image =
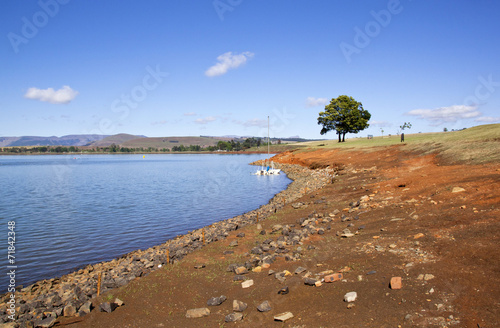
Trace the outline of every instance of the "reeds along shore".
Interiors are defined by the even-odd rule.
[[[102,292],[123,286],[132,280],[145,275],[166,265],[182,260],[184,256],[202,247],[206,244],[227,238],[229,232],[250,224],[255,224],[259,220],[264,220],[279,209],[301,197],[306,193],[310,193],[333,181],[336,172],[331,168],[323,168],[314,170],[297,165],[275,163],[275,166],[285,172],[289,178],[293,180],[286,189],[276,195],[266,204],[257,209],[236,217],[216,222],[209,226],[189,232],[185,235],[178,236],[164,243],[145,250],[139,250],[131,252],[111,261],[89,265],[75,272],[56,278],[39,281],[24,288],[18,288],[15,295],[17,305],[15,316],[16,322],[20,324],[43,319],[49,313],[53,318],[71,313],[82,316],[90,312],[92,301],[97,295],[98,288]],[[11,293],[7,293],[2,296],[0,307],[0,323],[8,322],[7,311]],[[98,280],[102,281],[98,287]]]

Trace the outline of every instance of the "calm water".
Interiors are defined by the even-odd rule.
[[[108,260],[137,249],[143,249],[162,243],[175,236],[249,211],[267,203],[275,194],[284,189],[291,182],[285,175],[273,176],[252,176],[257,167],[247,164],[267,156],[261,155],[195,155],[169,154],[163,155],[143,155],[21,156],[0,156],[0,232],[0,257],[0,292],[5,292],[8,284],[7,269],[7,243],[8,221],[15,221],[16,245],[17,285],[27,285],[41,279],[56,277],[88,264]]]

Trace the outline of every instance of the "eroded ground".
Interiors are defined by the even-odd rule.
[[[167,266],[101,297],[103,301],[119,297],[126,304],[111,313],[93,311],[85,317],[62,320],[57,326],[79,327],[266,327],[496,327],[500,321],[500,225],[498,205],[500,201],[500,167],[495,164],[479,165],[446,165],[433,156],[406,153],[399,146],[369,152],[328,150],[280,154],[276,161],[315,167],[329,165],[341,168],[333,183],[312,194],[304,188],[304,196],[261,223],[262,229],[253,224],[232,232],[227,239],[211,244],[189,255],[179,263]],[[280,244],[263,253],[278,255],[270,267],[243,275],[244,279],[252,279],[255,285],[243,290],[240,281],[234,281],[235,273],[226,271],[229,264],[242,263],[260,255],[251,254],[253,248]],[[330,272],[343,272],[343,280],[316,286],[304,285],[304,276],[319,280]],[[225,316],[233,312],[233,300],[239,300],[248,304],[241,321],[225,324]],[[210,316],[186,319],[187,309],[210,308]],[[228,299],[219,306],[207,306],[208,299],[224,295]],[[273,321],[274,315],[290,311],[294,317],[284,322]],[[359,297],[350,306],[343,300],[345,293],[355,291]],[[389,285],[391,277],[402,277],[402,289],[391,289]],[[256,307],[267,299],[272,310],[260,313]],[[304,239],[296,238],[294,242],[286,236],[300,235],[305,230],[314,232]],[[276,274],[286,270],[292,274],[277,280]],[[277,292],[284,287],[289,287],[289,294],[282,295]],[[294,273],[298,267],[305,268],[302,273]],[[229,246],[236,239],[239,246]],[[206,266],[196,269],[197,264]]]

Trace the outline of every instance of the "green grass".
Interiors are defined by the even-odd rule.
[[[374,137],[373,139],[361,138],[355,138],[347,139],[345,143],[340,143],[336,140],[306,142],[298,144],[288,145],[291,146],[301,147],[298,152],[311,151],[322,149],[351,149],[367,151],[374,151],[379,150],[384,147],[399,145],[405,145],[402,150],[427,154],[437,153],[446,161],[452,163],[472,163],[477,164],[482,163],[495,162],[500,160],[500,124],[489,124],[487,125],[482,125],[459,131],[432,133],[421,133],[413,134],[405,133],[405,142],[401,144],[399,136],[394,136]]]

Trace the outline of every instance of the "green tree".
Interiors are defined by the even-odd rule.
[[[412,126],[410,122],[404,122],[404,124],[400,126],[400,129],[397,134],[398,134],[405,130],[406,129],[411,129]]]
[[[332,99],[329,105],[325,106],[325,111],[319,113],[318,124],[324,126],[321,130],[321,135],[325,134],[330,131],[335,130],[339,137],[339,142],[345,142],[345,134],[350,133],[357,133],[365,129],[369,126],[368,122],[372,115],[368,111],[363,109],[362,103],[355,100],[351,97],[344,95],[340,96]]]

